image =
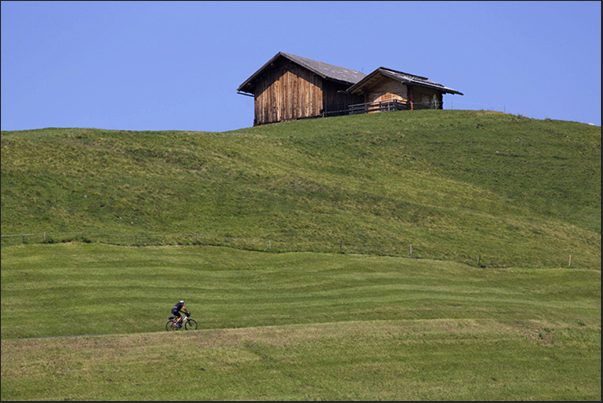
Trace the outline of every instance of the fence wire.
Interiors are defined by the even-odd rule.
[[[413,102],[413,108],[417,110],[432,109],[445,110],[454,110],[456,105],[458,110],[482,110],[506,112],[506,105],[502,104],[490,104],[448,100],[446,101]],[[387,107],[386,104],[393,104],[395,100],[381,101],[384,106],[379,109],[376,105],[380,103],[378,102],[364,104],[352,105],[347,109],[330,111],[323,112],[320,117],[330,117],[382,112],[402,110],[410,110],[410,103],[405,101],[397,101],[398,105]],[[362,109],[359,105],[371,105],[376,104]]]
[[[336,239],[328,241],[317,241],[267,240],[240,238],[228,236],[220,236],[196,233],[160,234],[147,234],[143,233],[131,234],[84,232],[45,232],[41,233],[1,235],[1,247],[23,244],[46,244],[76,242],[91,243],[99,243],[113,245],[142,247],[147,246],[191,245],[228,247],[245,250],[280,253],[281,252],[305,252],[363,254],[374,255],[400,256],[427,257],[426,251],[418,250],[416,246],[396,244],[378,245],[351,243],[341,239]]]
[[[189,246],[194,247],[213,246],[260,252],[275,253],[298,252],[397,257],[417,259],[431,259],[453,261],[478,267],[502,267],[519,266],[523,264],[521,256],[498,257],[491,253],[484,255],[475,250],[473,253],[433,250],[423,243],[401,242],[397,240],[381,239],[359,243],[349,242],[344,239],[328,239],[308,241],[301,239],[286,239],[282,240],[238,238],[227,235],[221,236],[198,233],[154,234],[143,233],[131,234],[87,232],[44,232],[40,233],[1,235],[1,247],[7,247],[28,244],[51,244],[75,242],[107,244],[128,247]],[[546,257],[539,262],[532,262],[531,265],[558,265],[564,258],[560,255]],[[570,253],[569,260],[564,260],[567,267],[576,267]]]

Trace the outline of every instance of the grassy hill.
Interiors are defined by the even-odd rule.
[[[84,239],[115,243],[139,243],[197,243],[197,237],[143,237],[158,234],[200,234],[199,242],[261,250],[333,251],[352,252],[408,256],[412,244],[413,256],[477,264],[478,254],[485,267],[527,266],[566,267],[571,254],[573,267],[600,267],[600,127],[571,122],[533,119],[489,111],[428,111],[398,112],[289,122],[220,133],[196,132],[141,132],[56,128],[2,133],[2,234],[39,234],[48,231],[47,242],[78,236],[58,233],[84,233]],[[3,245],[22,241],[20,237],[2,237]],[[40,242],[40,236],[25,238],[26,242]],[[101,237],[100,233],[126,236]]]
[[[131,247],[73,242],[56,244],[37,244],[2,248],[2,400],[400,400],[553,400],[601,400],[601,270],[545,268],[478,268],[459,263],[378,256],[313,253],[266,253],[211,246]],[[165,332],[170,307],[182,297],[201,327],[196,332]],[[183,386],[174,393],[174,380]]]
[[[2,335],[2,400],[593,400],[601,399],[600,127],[480,111],[406,111],[290,122],[221,133],[193,132],[134,132],[93,129],[48,129],[2,133]],[[165,332],[170,306],[183,297],[201,327],[195,332]],[[175,394],[174,379],[183,385]]]

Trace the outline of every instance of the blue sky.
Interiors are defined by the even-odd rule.
[[[368,73],[381,66],[427,77],[466,95],[444,95],[444,109],[492,109],[539,119],[547,118],[601,124],[601,2],[358,2],[33,2],[1,1],[1,130],[21,130],[51,127],[76,127],[133,130],[168,130],[229,131],[253,125],[253,99],[236,93],[238,86],[280,51]]]

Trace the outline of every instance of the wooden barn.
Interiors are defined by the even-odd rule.
[[[363,103],[363,97],[345,92],[349,87],[362,79],[365,75],[360,72],[285,53],[280,52],[270,60],[243,83],[239,87],[237,91],[241,93],[253,95],[255,112],[254,125],[258,125],[296,119],[325,116],[329,116],[346,113],[350,104]]]
[[[463,93],[429,80],[425,77],[410,74],[386,68],[380,67],[350,87],[347,91],[352,94],[363,96],[365,111],[378,110],[380,105],[389,104],[399,105],[399,109],[406,109],[410,110],[435,108],[443,110],[443,94],[447,93],[463,95]],[[355,105],[354,110],[360,109]]]
[[[285,53],[279,52],[236,89],[240,94],[253,96],[255,114],[254,125],[259,125],[297,119],[405,109],[421,109],[434,107],[443,108],[442,95],[446,93],[463,95],[462,93],[429,80],[425,77],[413,75],[382,67],[367,75],[360,72]]]

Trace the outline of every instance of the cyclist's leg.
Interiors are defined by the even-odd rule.
[[[180,312],[175,312],[174,315],[176,318],[176,323],[180,328],[182,319]]]
[[[181,317],[180,313],[176,310],[175,309],[171,311],[172,315],[174,318],[176,325],[179,325],[179,322]]]

